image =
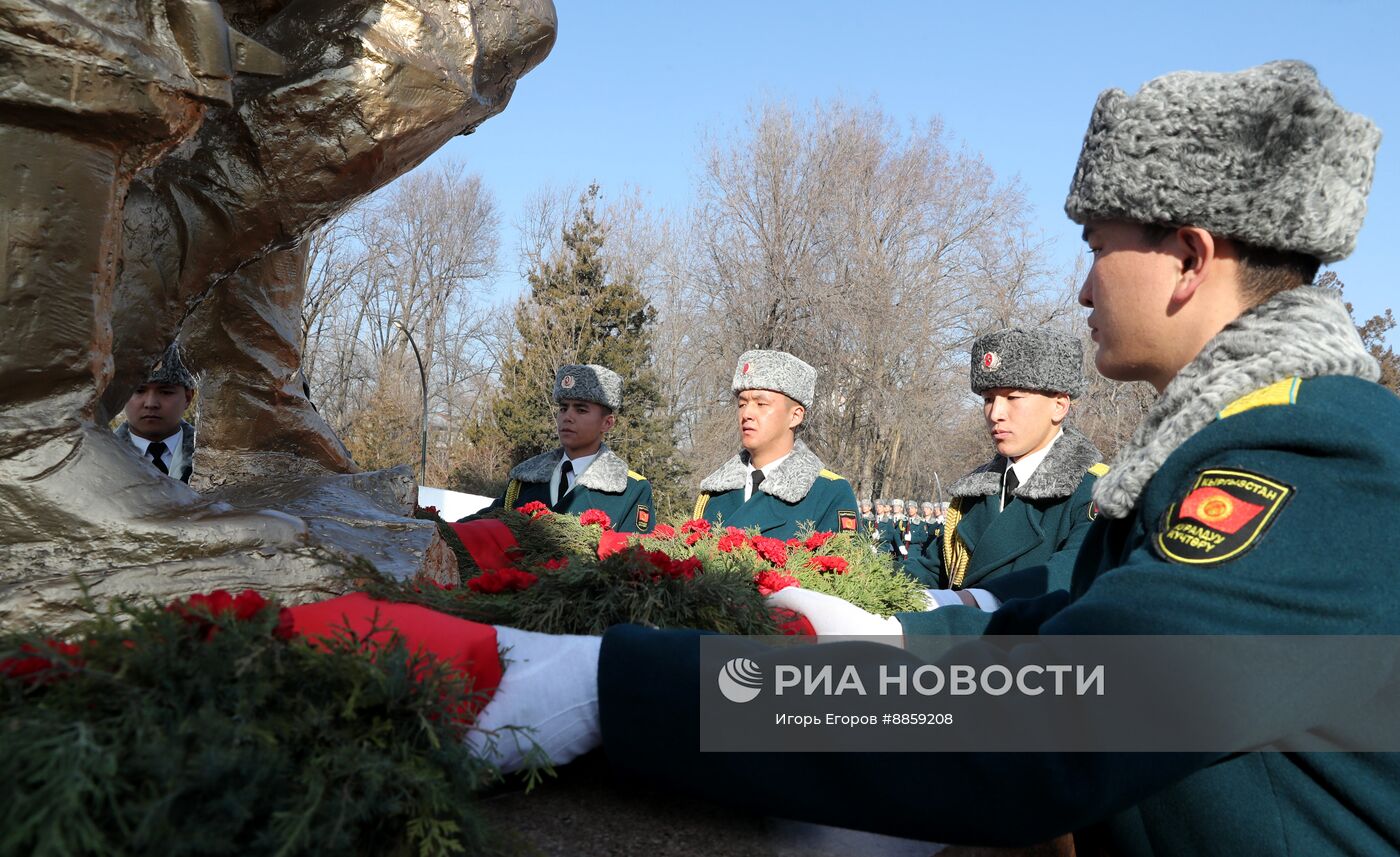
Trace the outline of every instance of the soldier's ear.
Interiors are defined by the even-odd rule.
[[[805,421],[805,407],[799,404],[797,404],[790,413],[789,422],[789,428],[795,429]]]

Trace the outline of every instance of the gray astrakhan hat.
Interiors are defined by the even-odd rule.
[[[987,334],[974,341],[971,351],[970,387],[978,395],[991,388],[1008,388],[1068,394],[1072,399],[1080,396],[1088,386],[1083,371],[1083,351],[1081,342],[1076,338],[1052,331],[1011,328]]]
[[[1308,63],[1280,60],[1234,73],[1178,72],[1150,80],[1132,97],[1117,88],[1101,92],[1093,112],[1064,209],[1073,221],[1114,220],[1203,228],[1225,237],[1276,250],[1303,253],[1331,263],[1350,254],[1365,215],[1381,133],[1369,119],[1339,107]]]
[[[568,364],[560,367],[556,373],[554,389],[554,401],[558,403],[567,400],[578,400],[598,403],[614,411],[620,410],[622,403],[622,379],[618,374],[603,366],[594,364]]]
[[[770,350],[750,350],[741,355],[736,365],[731,389],[735,393],[752,389],[771,390],[785,394],[806,408],[810,408],[814,399],[817,372],[814,367],[786,352]]]
[[[195,377],[184,364],[181,351],[177,342],[173,343],[167,349],[151,370],[145,383],[159,385],[174,385],[194,389],[197,385]]]

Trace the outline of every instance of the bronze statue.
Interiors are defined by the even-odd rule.
[[[302,597],[329,587],[348,554],[365,554],[388,571],[450,563],[430,526],[401,518],[413,487],[402,471],[361,475],[294,384],[300,357],[284,323],[298,313],[305,280],[298,240],[357,199],[415,166],[455,134],[466,133],[505,107],[517,79],[548,55],[557,25],[550,0],[241,0],[220,6],[215,0],[70,0],[62,8],[41,0],[0,0],[0,542],[0,615],[65,616],[76,597],[75,574],[97,594],[170,594],[219,586],[250,586]],[[212,458],[234,461],[238,486],[210,499],[156,473],[108,433],[105,421],[193,314],[184,338],[208,375],[211,393],[203,408]]]

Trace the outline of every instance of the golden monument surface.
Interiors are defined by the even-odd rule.
[[[302,393],[297,326],[307,275],[302,237],[361,197],[408,171],[454,136],[467,133],[506,107],[517,80],[549,55],[557,23],[551,0],[99,0],[0,0],[0,618],[57,621],[72,615],[85,585],[95,597],[166,597],[206,589],[254,587],[295,602],[336,590],[348,558],[362,555],[388,574],[451,576],[456,565],[430,523],[410,519],[415,485],[407,468],[363,474]],[[107,421],[177,337],[203,378],[195,490],[159,473],[107,429]]]

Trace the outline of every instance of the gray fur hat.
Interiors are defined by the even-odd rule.
[[[1064,210],[1073,221],[1112,220],[1203,228],[1219,235],[1275,250],[1307,254],[1332,263],[1350,254],[1363,220],[1381,133],[1369,119],[1339,107],[1310,65],[1297,61],[1278,61],[1233,73],[1177,72],[1148,81],[1133,97],[1115,88],[1101,92],[1091,118]]]
[[[741,355],[736,365],[731,389],[735,393],[752,389],[770,390],[783,393],[809,410],[815,397],[816,371],[814,367],[787,352],[768,350],[750,350]]]
[[[196,379],[184,364],[178,343],[172,343],[153,367],[144,383],[159,385],[175,385],[189,389],[193,389],[197,387]]]
[[[898,508],[903,508],[905,504],[902,499],[894,499],[890,502],[892,506]]]
[[[935,510],[937,506],[934,502],[930,501],[923,501],[920,505],[922,509],[929,510]]]
[[[556,372],[554,388],[554,402],[559,403],[565,400],[578,400],[598,403],[614,411],[620,411],[622,403],[622,379],[618,374],[603,366],[594,364],[569,364],[560,367]]]
[[[989,389],[1001,387],[1050,392],[1063,392],[1075,399],[1085,391],[1088,384],[1083,372],[1083,351],[1081,342],[1074,337],[1050,331],[1011,328],[984,335],[974,341],[971,352],[970,387],[978,395]]]
[[[886,506],[890,505],[889,500],[887,499],[881,498],[875,500],[875,504],[881,506]]]

